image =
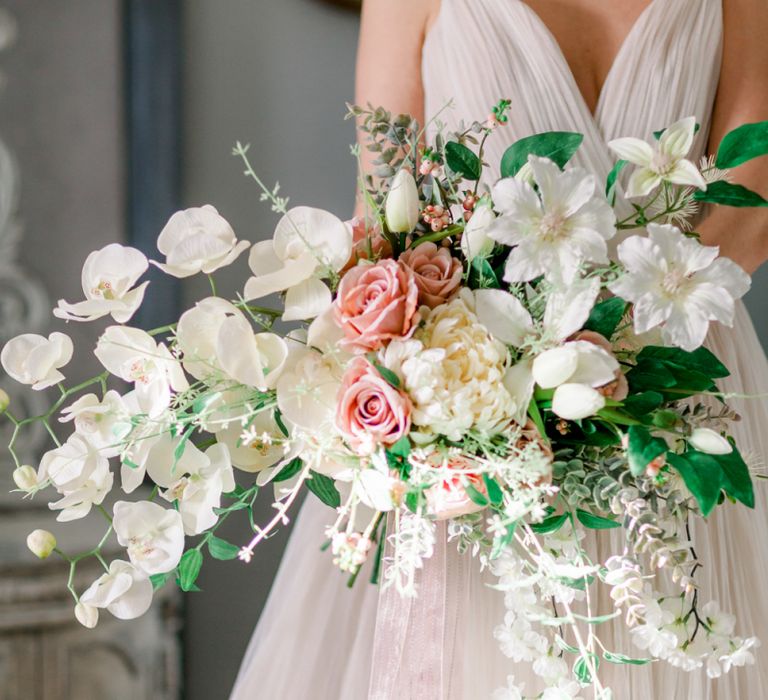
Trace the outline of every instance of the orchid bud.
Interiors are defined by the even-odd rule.
[[[555,390],[552,401],[552,411],[561,418],[574,421],[594,415],[605,406],[606,399],[596,390],[588,385],[575,383],[566,383],[561,385]]]
[[[487,257],[493,251],[494,242],[488,235],[488,228],[496,218],[490,205],[484,204],[476,208],[469,222],[466,226],[461,241],[461,248],[465,258],[469,261],[478,256]]]
[[[392,180],[385,204],[386,223],[389,230],[396,233],[410,233],[415,229],[419,218],[419,197],[416,183],[411,173],[405,169],[401,169]]]
[[[37,473],[33,467],[29,465],[23,465],[15,470],[13,473],[13,479],[17,487],[22,491],[29,492],[36,488],[38,485]]]
[[[733,451],[733,447],[727,439],[713,430],[708,428],[696,428],[689,439],[690,445],[700,452],[716,455],[728,454]]]
[[[10,398],[5,390],[0,389],[0,414],[4,413],[8,408],[10,404]]]
[[[75,617],[83,626],[89,629],[92,629],[98,624],[99,614],[98,608],[81,602],[78,602],[75,607]]]
[[[577,350],[567,345],[546,350],[534,359],[532,367],[533,378],[540,387],[545,389],[557,387],[567,381],[577,369],[579,357]]]
[[[56,537],[50,532],[45,530],[37,529],[30,533],[27,538],[27,546],[34,555],[41,559],[46,559],[53,551],[57,545]]]

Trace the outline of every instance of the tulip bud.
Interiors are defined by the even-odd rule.
[[[708,428],[696,428],[689,439],[690,445],[700,452],[716,455],[728,454],[733,451],[733,447],[727,439],[713,430]]]
[[[13,479],[17,487],[21,490],[27,492],[31,491],[38,486],[37,474],[34,468],[28,465],[24,465],[13,471]]]
[[[396,233],[410,233],[415,229],[419,218],[419,197],[416,183],[411,173],[405,169],[401,169],[392,180],[385,204],[386,223],[389,230]]]
[[[99,613],[98,608],[92,606],[81,602],[78,602],[75,607],[75,618],[85,627],[91,629],[97,625],[99,617]]]
[[[552,401],[552,411],[561,418],[576,421],[594,415],[605,406],[605,397],[588,385],[575,383],[566,383],[561,385],[555,390]]]
[[[539,386],[545,389],[557,387],[567,381],[577,369],[579,357],[578,352],[572,347],[562,346],[547,350],[537,356],[533,361],[532,372],[534,379]]]
[[[41,559],[46,559],[53,551],[57,544],[55,536],[50,532],[45,530],[37,529],[30,533],[27,538],[27,545],[31,552]]]
[[[10,398],[5,390],[0,389],[0,414],[5,412],[9,406],[10,402]]]
[[[491,207],[485,204],[476,208],[469,222],[465,228],[461,241],[461,248],[465,258],[469,261],[478,256],[487,257],[493,250],[494,246],[494,242],[488,235],[488,228],[496,218]]]

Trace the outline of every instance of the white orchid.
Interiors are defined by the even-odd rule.
[[[238,419],[215,432],[218,441],[228,448],[228,452],[231,456],[232,464],[243,471],[254,473],[269,468],[282,459],[285,453],[284,445],[286,439],[274,419],[274,412],[270,410],[258,412],[249,422],[247,431]]]
[[[258,299],[277,292],[286,292],[283,320],[287,321],[308,319],[316,317],[330,306],[332,301],[330,289],[318,278],[340,271],[348,262],[352,251],[352,232],[340,219],[326,211],[308,207],[296,207],[285,214],[278,224],[271,241],[263,241],[254,245],[249,256],[249,265],[254,275],[246,283],[244,295],[247,300]]]
[[[66,334],[55,332],[49,335],[47,339],[43,336],[35,334],[22,334],[8,341],[0,353],[0,363],[9,376],[22,384],[31,385],[33,390],[42,390],[64,380],[64,375],[58,370],[71,361],[73,353],[73,345],[71,340]]]
[[[117,391],[109,390],[101,400],[94,393],[86,394],[77,399],[73,404],[62,410],[61,422],[74,421],[76,431],[84,437],[98,450],[106,457],[114,457],[120,454],[122,440],[130,433],[132,426],[128,409],[122,396]]]
[[[153,595],[153,587],[147,575],[128,562],[117,560],[110,563],[108,572],[99,577],[80,597],[80,603],[91,608],[105,608],[118,619],[127,620],[137,618],[144,614],[150,607]],[[85,607],[78,618],[82,623],[89,627],[95,626],[98,617]]]
[[[152,263],[167,273],[178,278],[184,278],[200,272],[209,274],[231,263],[251,244],[247,241],[238,241],[229,223],[210,204],[202,207],[191,208],[174,213],[159,235],[157,243],[158,250],[166,257],[166,264],[152,261]]]
[[[751,284],[749,276],[729,258],[718,258],[719,248],[705,246],[686,236],[673,225],[648,224],[648,236],[632,236],[618,245],[618,256],[627,272],[608,286],[613,293],[634,304],[634,330],[639,334],[660,326],[664,343],[691,351],[702,345],[709,328],[709,321],[716,320],[730,327],[734,321],[735,301],[747,292]]]
[[[186,371],[196,379],[204,380],[222,370],[217,357],[217,347],[219,332],[223,323],[229,316],[242,316],[242,312],[228,301],[219,297],[209,297],[200,301],[192,308],[182,314],[176,328],[176,342],[182,353],[182,363]]]
[[[647,196],[663,182],[681,185],[688,185],[704,190],[708,188],[705,179],[693,163],[685,158],[690,152],[694,140],[696,125],[696,117],[688,117],[673,124],[662,133],[655,147],[641,139],[629,137],[612,140],[607,144],[619,157],[637,166],[628,183],[626,194],[628,198]]]
[[[112,374],[135,384],[138,401],[143,410],[152,416],[156,416],[168,407],[171,397],[171,391],[183,391],[189,387],[179,362],[171,354],[165,345],[157,342],[145,331],[134,328],[119,326],[112,326],[107,328],[98,341],[95,354],[104,367]]]
[[[89,254],[83,267],[81,278],[85,300],[74,304],[59,299],[58,306],[53,312],[56,317],[67,320],[80,321],[92,321],[110,314],[117,323],[127,323],[142,303],[148,282],[143,283],[137,287],[133,287],[148,268],[147,258],[137,249],[116,244],[111,244]]]
[[[100,505],[112,487],[113,479],[107,458],[103,455],[81,435],[74,433],[59,447],[44,454],[41,460],[37,478],[38,483],[42,484],[48,481],[64,497],[58,501],[48,505],[53,510],[60,510],[57,520],[64,522],[86,517],[93,505]]]
[[[184,531],[181,514],[177,510],[166,509],[159,505],[148,501],[131,502],[117,501],[113,508],[113,527],[120,545],[127,548],[129,558],[132,564],[147,575],[165,573],[174,570],[179,563],[184,547]]]
[[[611,207],[598,190],[596,177],[581,168],[572,168],[563,172],[551,160],[530,156],[529,162],[538,190],[527,182],[514,178],[501,179],[492,190],[494,205],[501,215],[489,226],[488,235],[500,243],[513,247],[506,264],[504,278],[508,282],[528,281],[542,275],[549,278],[560,277],[567,282],[575,278],[580,266],[585,263],[608,263],[606,242],[615,235],[615,216]]]

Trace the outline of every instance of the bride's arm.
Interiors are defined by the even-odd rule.
[[[427,31],[438,9],[438,0],[364,0],[363,5],[357,61],[355,102],[359,105],[365,106],[369,103],[376,107],[381,106],[396,114],[410,114],[423,123],[424,98],[421,77],[421,64],[422,48]],[[363,168],[368,171],[375,155],[362,149]]]
[[[768,120],[768,5],[765,0],[724,0],[723,5],[725,34],[723,62],[710,139],[710,151],[714,152],[725,134],[741,124]],[[720,246],[722,254],[733,259],[751,274],[768,258],[768,209],[739,209],[717,206],[700,227],[703,243]],[[763,157],[739,167],[734,172],[735,181],[768,197],[768,157]]]

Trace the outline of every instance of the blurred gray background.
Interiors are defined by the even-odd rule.
[[[231,222],[239,238],[253,242],[271,236],[275,218],[230,152],[235,140],[250,142],[253,166],[271,184],[277,179],[295,204],[321,205],[346,219],[353,207],[354,165],[348,147],[354,137],[351,122],[343,122],[344,102],[352,100],[357,14],[316,0],[186,0],[182,1],[182,205],[212,204]],[[21,172],[20,212],[25,236],[18,260],[30,276],[41,279],[52,298],[79,299],[81,263],[89,251],[126,236],[124,97],[122,79],[123,3],[116,0],[78,0],[54,1],[0,0],[18,19],[17,43],[0,57],[7,84],[0,98],[0,135],[16,154]],[[184,697],[190,700],[226,699],[246,645],[270,587],[285,540],[285,532],[263,544],[251,564],[208,562],[199,583],[204,592],[186,596],[183,609]],[[747,301],[764,343],[768,343],[768,269],[758,275]],[[245,259],[218,277],[224,292],[240,288],[245,274]],[[91,348],[101,324],[69,327],[79,348]],[[208,293],[204,281],[184,284],[181,294],[185,308]],[[233,518],[222,533],[230,542],[245,542],[249,534],[244,522]],[[72,377],[90,372],[91,356],[78,355]]]

